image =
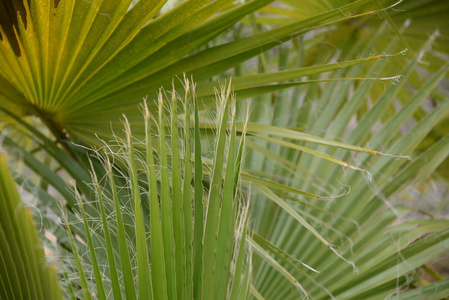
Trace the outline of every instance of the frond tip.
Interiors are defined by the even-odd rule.
[[[118,147],[105,147],[102,153],[96,152],[109,174],[107,184],[100,185],[94,175],[96,197],[105,209],[100,211],[100,216],[110,211],[108,218],[89,218],[85,210],[81,209],[86,227],[86,236],[89,240],[89,247],[97,282],[101,277],[101,265],[122,265],[122,270],[117,269],[115,280],[128,293],[154,299],[189,299],[191,294],[196,299],[226,299],[244,287],[249,288],[247,272],[250,265],[245,236],[249,200],[243,200],[238,190],[239,177],[243,149],[244,135],[240,140],[240,147],[236,139],[235,114],[229,107],[232,98],[230,84],[218,94],[217,109],[220,113],[217,118],[213,137],[209,136],[208,142],[215,146],[212,160],[207,159],[207,164],[212,168],[212,172],[207,171],[201,159],[201,148],[197,142],[201,140],[194,85],[184,80],[185,92],[183,98],[175,93],[158,92],[157,118],[153,118],[146,101],[142,104],[146,133],[145,138],[139,141],[132,134],[132,127],[124,114],[123,119],[126,142],[117,138]],[[119,256],[111,254],[107,261],[96,254],[93,238],[94,234],[107,245],[117,238]],[[121,289],[107,290],[109,285],[102,285],[106,294],[121,294]],[[138,278],[135,288],[123,274]],[[132,203],[129,212],[119,210],[127,203]],[[128,257],[132,258],[128,267],[122,261]],[[124,219],[132,227],[124,227]],[[83,208],[84,204],[80,202],[79,207]],[[120,188],[118,182],[124,183]],[[191,278],[202,278],[197,281]],[[92,290],[88,293],[98,293]]]

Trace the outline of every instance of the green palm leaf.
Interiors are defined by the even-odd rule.
[[[33,220],[32,214],[29,209],[25,207],[20,198],[13,179],[8,167],[4,154],[0,155],[0,203],[1,207],[0,236],[1,241],[0,245],[0,255],[1,259],[0,270],[1,277],[0,282],[1,286],[0,293],[2,299],[31,299],[35,298],[56,299],[62,299],[54,264],[48,266],[45,257]]]
[[[377,7],[371,0],[360,0],[321,14],[218,46],[202,50],[200,47],[250,13],[273,1],[253,1],[225,10],[234,1],[226,0],[209,1],[190,0],[163,14],[156,14],[166,1],[138,2],[131,7],[131,1],[108,1],[78,2],[70,0],[63,0],[54,4],[50,1],[39,3],[24,1],[19,16],[11,14],[12,21],[2,22],[0,50],[1,77],[2,89],[9,91],[3,95],[2,107],[7,109],[18,105],[22,113],[38,116],[50,129],[57,139],[82,138],[86,141],[95,142],[94,134],[110,136],[110,122],[120,132],[120,116],[125,110],[131,123],[139,119],[137,104],[148,94],[153,95],[160,86],[169,87],[173,77],[186,73],[192,74],[197,81],[204,81],[294,37],[307,32],[314,28],[347,19],[345,11],[357,12],[351,18]],[[237,82],[248,88],[279,81],[297,78],[303,74],[303,70],[277,76],[266,74],[265,78],[240,78]],[[332,69],[332,65],[304,72],[313,74]],[[209,86],[205,91],[212,92],[213,88]],[[142,135],[144,128],[136,128]],[[151,110],[155,107],[149,102]]]
[[[62,1],[0,2],[0,77],[1,141],[9,153],[21,159],[31,176],[13,168],[15,180],[38,199],[38,208],[43,212],[41,226],[56,237],[56,243],[49,243],[60,257],[60,281],[64,295],[71,298],[236,299],[295,299],[306,296],[316,299],[342,299],[417,298],[419,293],[431,297],[446,296],[445,280],[425,287],[415,270],[449,249],[448,221],[432,219],[407,220],[413,209],[404,205],[409,185],[426,180],[449,155],[448,132],[429,135],[447,114],[449,103],[444,87],[448,69],[445,27],[437,35],[433,27],[447,22],[442,16],[448,5],[431,0],[395,2],[386,0],[326,1],[256,0],[234,4],[229,0],[189,0],[170,10],[162,9],[166,1]],[[217,93],[214,88],[234,73],[233,84]],[[172,80],[185,74],[199,82],[196,91],[193,82]],[[29,121],[30,115],[38,117],[51,133]],[[32,262],[31,254],[22,253],[16,263]],[[36,276],[25,282],[36,288],[42,286]],[[233,88],[240,103],[231,102]],[[9,179],[5,192],[13,186]],[[12,210],[4,213],[11,220]],[[18,294],[32,291],[17,289]],[[242,116],[251,111],[249,120]],[[406,18],[413,17],[410,27]],[[231,28],[235,38],[229,38]]]

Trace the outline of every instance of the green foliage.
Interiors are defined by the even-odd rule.
[[[156,14],[165,1],[139,1],[128,10],[132,1],[85,1],[63,0],[59,1],[24,2],[21,15],[9,14],[12,21],[2,24],[0,81],[2,85],[2,97],[1,106],[23,115],[31,114],[40,117],[58,139],[82,139],[86,142],[97,143],[96,135],[106,139],[111,137],[111,124],[116,132],[121,132],[120,114],[125,111],[130,122],[140,124],[140,113],[136,107],[148,93],[152,98],[161,86],[170,89],[172,79],[185,73],[199,83],[199,89],[207,95],[213,95],[213,87],[218,83],[210,84],[208,79],[237,65],[294,37],[304,34],[314,28],[347,19],[345,13],[350,12],[354,18],[376,8],[371,0],[360,0],[306,19],[209,48],[204,46],[245,16],[274,1],[271,0],[256,0],[230,7],[231,0],[206,1],[202,0],[190,0],[161,15]],[[338,66],[323,66],[302,74],[301,70],[269,74],[259,78],[239,78],[233,81],[246,89],[263,86],[282,80],[291,80],[300,76],[314,74],[346,66],[341,62]],[[143,135],[143,126],[136,127],[135,132]],[[349,64],[361,63],[366,60],[359,60]],[[151,110],[155,108],[153,103],[148,103]],[[5,34],[16,30],[15,34]]]
[[[1,286],[0,291],[0,295],[2,299],[33,299],[37,298],[46,299],[62,299],[54,264],[47,266],[43,249],[41,248],[39,239],[33,221],[32,215],[29,209],[23,206],[13,178],[10,174],[5,157],[6,156],[0,155],[0,234],[0,255],[1,259],[0,270],[0,282]]]
[[[43,1],[1,2],[0,79],[1,138],[17,183],[36,197],[42,243],[60,259],[57,268],[61,290],[66,298],[163,299],[328,299],[441,298],[449,295],[445,279],[427,286],[416,270],[449,249],[449,221],[422,217],[411,219],[409,214],[417,211],[404,201],[412,184],[432,176],[449,154],[449,135],[442,129],[449,109],[449,97],[443,87],[447,82],[446,18],[440,18],[449,5],[432,0],[395,2],[386,0],[328,1],[253,0],[248,2],[189,0],[171,9],[161,9],[167,1]],[[37,276],[12,292],[33,292],[25,285],[40,286]],[[12,186],[5,163],[0,178],[9,182],[2,189],[9,192]],[[30,232],[30,218],[18,222],[29,227],[23,230],[7,229],[3,232]],[[32,262],[33,254],[22,253],[15,263]],[[233,83],[217,92],[216,87],[231,76]],[[17,242],[13,236],[5,235],[6,246]],[[18,202],[17,192],[4,198]],[[15,165],[18,160],[26,167],[23,173]],[[2,210],[8,220],[14,213],[10,210]]]
[[[94,271],[95,293],[103,299],[112,292],[115,299],[120,299],[123,291],[127,298],[163,299],[186,298],[223,299],[233,294],[246,293],[248,277],[243,276],[249,269],[249,257],[245,245],[247,203],[237,192],[242,147],[236,150],[235,126],[227,134],[227,123],[230,103],[229,89],[222,92],[220,96],[217,135],[210,141],[216,144],[212,161],[213,172],[194,179],[193,174],[201,174],[202,163],[191,160],[201,148],[193,147],[193,153],[191,146],[201,139],[199,127],[190,135],[191,114],[194,103],[192,99],[193,87],[186,81],[187,98],[181,100],[182,110],[177,106],[178,97],[173,93],[168,99],[160,92],[158,116],[151,115],[145,103],[144,110],[146,129],[145,141],[135,141],[128,122],[125,118],[126,141],[118,141],[119,151],[105,149],[101,155],[109,174],[106,182],[100,182],[94,177],[95,192],[102,219],[97,219],[87,214],[84,207],[93,203],[78,196],[79,205],[88,245],[89,261],[76,251],[75,255],[80,271],[83,263],[90,263]],[[129,214],[131,221],[128,233],[136,239],[127,238],[125,225],[120,214]],[[118,170],[113,169],[109,159],[123,160],[124,166]],[[121,187],[122,197],[117,191],[117,176],[127,181],[126,185]],[[88,289],[88,277],[82,271],[80,275],[83,290]],[[163,132],[159,133],[155,129],[171,131],[170,148]],[[129,212],[124,212],[120,203],[128,203]],[[164,118],[171,119],[170,125],[164,130]],[[230,271],[238,260],[241,268]],[[100,257],[103,249],[106,245],[107,257]],[[106,213],[106,208],[113,209],[115,216]],[[103,284],[103,277],[112,279],[110,283]],[[105,263],[110,268],[106,274],[102,267]],[[202,182],[207,182],[210,188],[204,188]],[[77,248],[72,237],[72,249]],[[139,145],[144,146],[144,150],[137,150]],[[94,228],[102,228],[103,234]],[[192,278],[202,278],[194,282]],[[179,122],[180,114],[184,120]],[[148,236],[152,238],[147,245]],[[137,277],[137,283],[131,279]],[[113,244],[119,245],[118,250]]]

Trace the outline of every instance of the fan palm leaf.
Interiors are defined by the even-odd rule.
[[[243,4],[222,0],[210,1],[188,0],[169,10],[161,10],[166,1],[58,1],[3,2],[0,49],[0,104],[2,123],[2,140],[7,151],[20,157],[37,182],[12,169],[17,182],[38,198],[38,206],[46,211],[39,223],[57,242],[41,239],[61,257],[59,267],[61,287],[66,297],[98,298],[213,299],[295,299],[299,297],[353,299],[418,297],[418,293],[440,297],[449,295],[444,280],[425,287],[415,270],[449,249],[448,221],[432,219],[407,220],[408,209],[401,201],[408,184],[428,178],[449,154],[447,132],[426,149],[418,146],[447,114],[449,99],[442,88],[449,66],[442,58],[447,52],[441,37],[425,29],[414,37],[404,18],[438,16],[447,6],[439,3],[439,10],[412,1],[400,4],[389,1],[304,1],[305,11],[294,1],[249,1]],[[236,117],[248,109],[243,101],[234,108],[230,86],[214,97],[218,82],[234,73],[233,89],[239,101],[252,97],[250,121]],[[51,139],[23,117],[36,115],[51,131]],[[198,81],[196,101],[192,82],[172,79],[185,73]],[[332,52],[318,40],[326,37],[341,51]],[[236,39],[229,41],[225,34],[230,27],[236,30]],[[407,12],[387,10],[397,4],[409,8]],[[144,119],[138,105],[145,96]],[[260,61],[256,67],[247,61],[255,56]],[[426,80],[419,80],[416,71],[426,72]],[[31,141],[34,150],[23,144],[23,137]],[[39,159],[41,152],[48,158],[43,162]],[[159,91],[161,85],[172,92]]]
[[[169,88],[173,77],[186,73],[200,83],[292,38],[305,33],[314,28],[350,18],[344,14],[348,10],[354,14],[351,18],[371,12],[374,5],[371,0],[360,0],[315,16],[207,49],[200,48],[247,15],[273,1],[252,1],[228,8],[233,1],[220,0],[211,2],[190,0],[162,14],[157,13],[166,1],[137,2],[134,6],[130,1],[104,1],[82,2],[63,0],[54,3],[50,1],[18,3],[14,8],[7,2],[3,3],[10,11],[10,19],[2,23],[1,61],[2,67],[0,81],[7,90],[3,95],[2,107],[21,106],[17,112],[38,116],[50,129],[58,140],[82,138],[92,143],[96,141],[93,135],[110,136],[110,124],[120,133],[120,116],[125,110],[131,123],[140,118],[136,105],[147,95],[153,96],[158,88],[162,86]],[[267,76],[268,80],[244,78],[234,81],[243,84],[248,88],[300,77],[301,71],[285,73],[283,77]],[[333,69],[324,65],[312,72],[317,73]],[[205,90],[213,93],[211,86]],[[137,129],[142,135],[144,129]]]

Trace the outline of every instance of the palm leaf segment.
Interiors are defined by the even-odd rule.
[[[204,45],[247,15],[272,2],[271,0],[258,0],[232,6],[232,0],[217,0],[212,2],[201,0],[188,1],[163,14],[158,13],[166,1],[85,1],[63,0],[59,1],[43,1],[3,2],[5,18],[1,25],[0,64],[1,106],[24,115],[38,115],[58,139],[82,137],[85,141],[95,142],[94,133],[104,137],[110,135],[111,125],[120,131],[120,115],[126,111],[131,123],[141,118],[136,106],[147,95],[154,96],[160,86],[169,86],[173,77],[185,73],[192,74],[199,83],[212,77],[292,38],[320,26],[365,14],[380,7],[371,0],[360,0],[315,16],[205,50]],[[252,78],[236,80],[245,88],[269,84],[281,80],[289,80],[303,76],[300,71],[285,74],[281,77]],[[333,68],[325,66],[312,72],[325,72]],[[206,94],[213,95],[211,86],[205,89]],[[143,134],[143,128],[137,130]]]

